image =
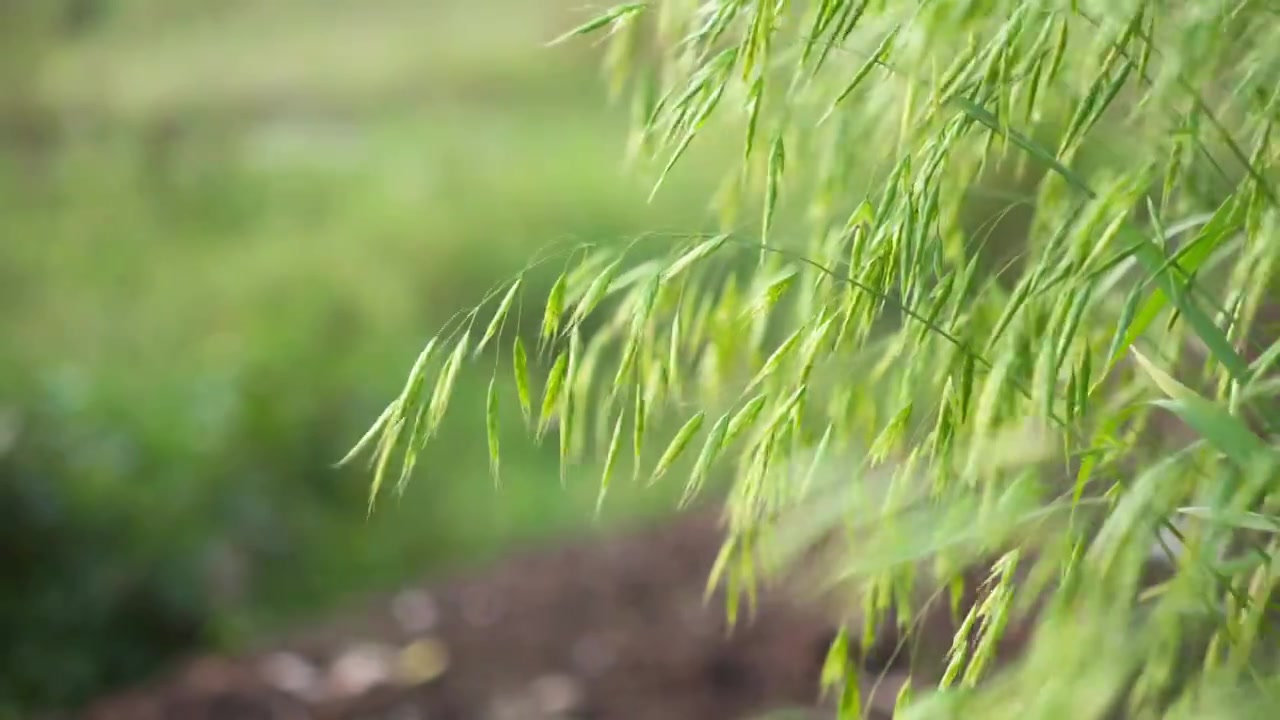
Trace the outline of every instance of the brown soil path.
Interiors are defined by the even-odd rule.
[[[518,556],[486,571],[372,600],[363,610],[278,640],[266,649],[239,657],[198,659],[170,676],[95,704],[85,713],[86,720],[722,720],[760,716],[769,711],[813,705],[818,695],[818,673],[831,633],[830,624],[817,615],[774,598],[764,598],[756,619],[728,632],[719,598],[704,605],[701,592],[721,538],[712,514],[695,513],[610,539],[590,534],[556,548]]]

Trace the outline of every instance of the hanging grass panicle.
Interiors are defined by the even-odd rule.
[[[1123,706],[1142,718],[1164,707],[1191,718],[1280,692],[1266,631],[1279,523],[1271,431],[1279,418],[1272,367],[1280,348],[1254,321],[1270,304],[1279,245],[1274,124],[1280,116],[1280,26],[1273,6],[1257,0],[1001,0],[903,3],[884,0],[658,0],[617,5],[559,39],[602,37],[612,87],[633,90],[636,123],[627,152],[638,161],[653,159],[654,193],[703,132],[741,133],[720,204],[723,233],[640,237],[621,247],[574,248],[552,257],[566,263],[543,303],[534,353],[517,337],[510,353],[518,403],[538,438],[558,425],[562,464],[591,453],[603,459],[602,495],[628,460],[637,478],[686,477],[688,501],[717,469],[730,470],[726,541],[710,581],[728,585],[731,615],[756,586],[766,549],[780,541],[780,518],[802,519],[810,538],[858,526],[838,573],[857,582],[868,617],[910,605],[921,566],[944,587],[980,558],[1000,557],[966,620],[936,694],[916,683],[904,711],[925,716],[1089,718]],[[471,337],[489,348],[512,312],[531,303],[518,277],[429,341],[402,391],[357,448],[375,454],[373,497],[398,451],[402,484],[441,421]],[[1003,670],[991,661],[991,647],[1033,588],[1049,588],[1035,641],[1018,664]],[[1154,589],[1139,583],[1149,546],[1172,531],[1183,546],[1174,579]],[[833,663],[825,679],[844,686],[842,712],[854,718],[859,700],[843,664]],[[1171,449],[1145,427],[1171,418],[1194,435]],[[497,389],[491,384],[487,422],[493,471],[498,469]],[[822,482],[815,470],[828,457],[858,458]],[[844,493],[870,474],[883,478],[876,497]],[[1010,583],[1015,564],[1030,578],[1026,587]],[[534,367],[548,367],[538,403]]]

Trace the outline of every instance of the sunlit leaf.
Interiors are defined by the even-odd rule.
[[[385,426],[399,409],[399,400],[388,404],[374,422],[342,459],[335,463],[334,467],[342,467],[347,465],[366,450],[380,435]]]
[[[556,358],[548,375],[543,396],[538,424],[537,434],[540,440],[557,411],[560,398],[564,386],[568,368],[568,352],[560,352]]]
[[[541,338],[544,343],[554,336],[559,328],[560,320],[564,312],[564,306],[567,288],[567,274],[561,274],[555,282],[548,295],[547,302],[545,306],[541,332]]]
[[[500,474],[499,419],[498,414],[499,410],[496,386],[496,378],[492,378],[488,387],[486,409],[486,425],[491,475],[495,483],[500,482]]]
[[[600,488],[596,505],[596,511],[599,512],[609,488],[613,474],[621,442],[623,415],[619,414],[614,424],[605,458],[600,484]]]
[[[1238,418],[1233,416],[1223,407],[1210,401],[1195,393],[1157,366],[1138,350],[1134,349],[1133,354],[1143,369],[1170,399],[1159,403],[1177,415],[1207,440],[1243,469],[1250,469],[1260,456],[1270,455],[1270,448]]]
[[[749,392],[775,373],[795,348],[802,337],[805,328],[801,327],[795,331],[782,342],[769,357],[755,376],[748,384],[744,392]]]
[[[521,410],[526,422],[530,422],[531,404],[531,397],[529,385],[528,358],[522,340],[518,335],[513,342],[513,369]]]
[[[719,418],[710,430],[687,482],[679,504],[685,505],[700,491],[706,480],[712,466],[722,450],[729,425],[730,416],[726,413]]]
[[[640,388],[636,388],[634,402],[632,443],[633,447],[633,470],[635,477],[639,477],[646,428],[647,412],[645,396]]]
[[[522,278],[517,278],[512,284],[500,302],[493,316],[480,341],[473,352],[478,356],[490,340],[495,336],[505,319],[515,298],[521,288]]]
[[[769,232],[773,225],[777,204],[781,190],[782,178],[785,168],[786,151],[783,138],[779,135],[774,138],[771,145],[768,165],[762,224],[762,237],[767,240]]]
[[[744,404],[732,418],[727,428],[724,442],[726,446],[737,440],[745,430],[752,426],[760,415],[767,401],[768,397],[762,394],[754,397]]]
[[[572,325],[577,326],[592,312],[607,293],[621,260],[615,260],[597,275],[584,293],[581,299],[575,308],[571,321]]]
[[[1203,519],[1217,524],[1229,526],[1237,529],[1252,530],[1269,533],[1280,533],[1280,517],[1251,512],[1190,506],[1178,508],[1177,512],[1189,516]]]
[[[455,348],[443,365],[430,400],[428,415],[427,434],[434,435],[442,421],[452,395],[456,380],[467,351],[468,335],[464,334],[457,344]]]
[[[678,431],[662,454],[651,475],[650,482],[655,482],[666,474],[672,464],[679,458],[702,425],[705,419],[705,413],[699,412],[689,419]]]
[[[730,236],[726,234],[721,234],[703,241],[686,252],[669,265],[662,273],[662,282],[668,282],[675,278],[697,262],[709,256],[721,248],[728,240]]]
[[[618,5],[596,17],[568,31],[547,43],[550,46],[557,45],[575,37],[592,33],[620,20],[625,19],[638,13],[646,8],[647,2],[632,2]]]

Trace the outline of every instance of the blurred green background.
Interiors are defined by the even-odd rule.
[[[547,50],[543,42],[587,17],[573,0],[0,0],[0,613],[0,716],[39,707],[64,707],[145,676],[176,656],[202,648],[230,648],[358,600],[360,595],[497,555],[512,545],[592,521],[596,476],[585,469],[560,486],[553,442],[539,449],[515,423],[507,423],[501,490],[488,478],[482,403],[490,363],[478,362],[463,375],[441,438],[428,452],[407,492],[366,516],[366,469],[332,467],[393,395],[423,341],[550,242],[616,240],[645,229],[699,226],[720,166],[687,164],[651,204],[646,179],[623,168],[626,109],[606,103],[597,49],[586,43]],[[632,487],[615,492],[604,522],[670,507],[671,495]]]

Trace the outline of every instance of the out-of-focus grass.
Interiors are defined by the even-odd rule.
[[[167,601],[200,614],[217,597],[209,640],[231,643],[333,607],[355,595],[499,552],[510,543],[589,522],[598,488],[594,467],[570,473],[561,489],[552,437],[539,449],[507,412],[502,488],[495,489],[487,471],[482,400],[490,363],[480,361],[462,375],[445,427],[402,497],[387,496],[366,516],[364,467],[331,468],[398,388],[418,348],[451,314],[480,300],[486,287],[518,270],[539,247],[554,241],[617,241],[643,230],[698,227],[714,175],[689,164],[650,205],[646,183],[623,168],[624,118],[603,102],[590,52],[542,49],[541,42],[574,19],[555,4],[293,0],[205,7],[138,3],[90,35],[52,47],[43,80],[49,102],[67,110],[73,131],[37,173],[7,162],[0,174],[0,324],[0,396],[19,433],[0,445],[0,476],[72,549],[41,554],[8,598],[14,616],[40,610],[0,662],[27,668],[0,695],[62,702],[146,671],[152,658],[113,675],[101,667],[119,661],[121,644],[142,644],[109,609],[119,588],[144,581]],[[605,509],[605,520],[669,507],[678,486],[647,491],[620,481]],[[79,606],[44,603],[50,593],[84,598]]]
[[[278,0],[268,3],[249,2],[199,3],[145,0],[126,4],[109,20],[108,30],[61,48],[45,67],[44,82],[50,96],[68,107],[96,106],[126,117],[144,118],[184,109],[226,111],[228,107],[312,101],[349,106],[390,96],[511,99],[593,97],[595,88],[585,87],[596,67],[584,48],[544,51],[540,45],[583,16],[583,10],[563,0],[541,3],[494,1],[479,4],[466,0],[369,0]]]

